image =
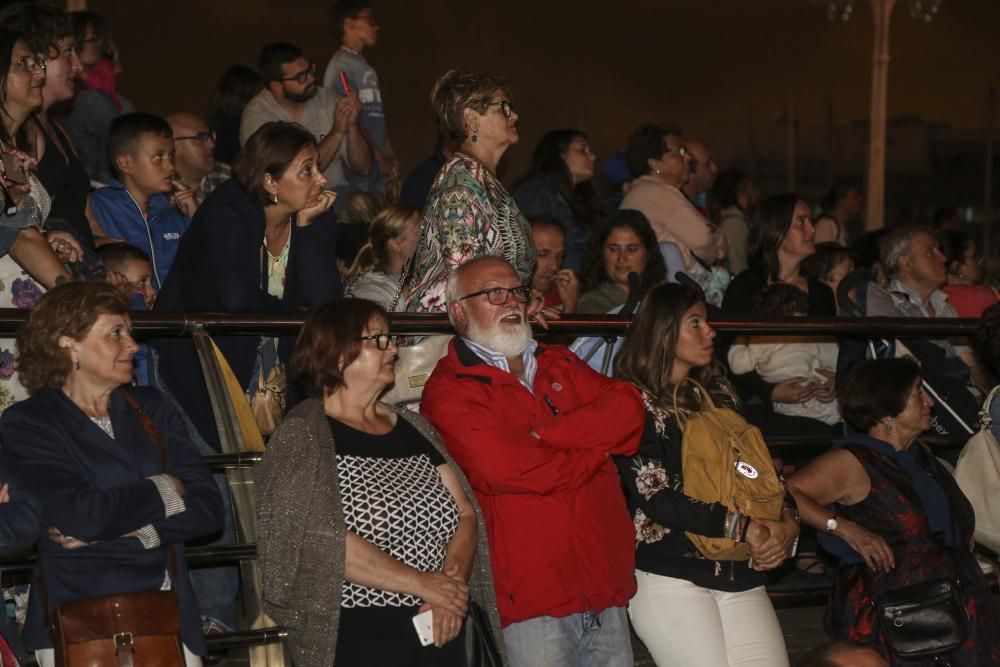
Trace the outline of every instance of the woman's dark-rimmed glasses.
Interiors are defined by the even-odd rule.
[[[396,343],[398,337],[396,335],[383,333],[381,334],[377,334],[361,337],[357,340],[363,341],[370,340],[374,341],[378,350],[383,351],[387,350],[390,345]]]
[[[500,108],[500,111],[505,118],[510,118],[514,110],[514,108],[511,102],[506,100],[502,100],[500,101],[491,103],[487,105],[488,107],[497,106]]]

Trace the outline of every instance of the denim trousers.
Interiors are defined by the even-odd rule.
[[[625,607],[611,607],[598,612],[588,611],[557,618],[548,616],[538,617],[509,625],[502,631],[511,667],[634,667],[634,662],[627,616]]]

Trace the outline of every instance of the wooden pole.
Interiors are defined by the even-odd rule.
[[[870,120],[870,141],[866,216],[865,221],[865,230],[881,229],[884,225],[885,205],[885,159],[888,69],[890,57],[889,44],[890,20],[896,0],[871,0],[874,18],[874,38]]]

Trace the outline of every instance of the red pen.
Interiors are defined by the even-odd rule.
[[[345,96],[351,94],[351,90],[345,71],[341,70],[339,75],[341,84],[344,91]]]

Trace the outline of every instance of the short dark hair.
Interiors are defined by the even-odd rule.
[[[235,116],[239,118],[247,104],[263,87],[263,82],[260,75],[253,69],[244,65],[232,65],[226,69],[215,86],[210,96],[207,117],[210,127],[218,123],[227,116]]]
[[[757,297],[755,305],[760,314],[772,317],[790,317],[808,314],[809,302],[807,294],[793,285],[785,283],[774,283],[769,286]]]
[[[45,388],[61,388],[72,370],[71,354],[58,346],[59,337],[66,336],[77,341],[83,340],[101,314],[126,315],[129,311],[129,304],[122,291],[106,282],[91,282],[73,281],[55,287],[42,296],[29,313],[28,318],[17,335],[19,381],[29,392],[34,393]]]
[[[642,242],[647,254],[646,266],[640,277],[641,289],[643,293],[666,280],[666,266],[653,230],[645,215],[639,211],[628,209],[621,209],[598,229],[596,234],[590,237],[582,262],[582,273],[583,289],[587,291],[595,289],[611,280],[606,271],[604,263],[604,244],[613,231],[620,228],[627,228],[634,232]]]
[[[108,142],[108,157],[117,172],[116,158],[123,154],[133,154],[142,135],[150,135],[159,137],[172,138],[173,134],[171,126],[161,117],[145,112],[131,112],[117,117],[111,123]]]
[[[830,272],[846,259],[850,259],[856,262],[855,255],[853,251],[840,245],[835,241],[816,244],[814,254],[806,258],[802,263],[803,274],[810,279],[821,281],[827,281]]]
[[[745,191],[751,179],[737,168],[730,168],[720,173],[717,177],[713,186],[711,197],[712,203],[720,209],[738,206],[738,196]]]
[[[331,30],[335,38],[339,41],[343,40],[344,28],[344,20],[356,18],[363,11],[371,8],[370,0],[336,0],[333,4],[331,10]]]
[[[108,243],[97,247],[96,251],[99,256],[106,267],[116,271],[124,267],[129,261],[135,261],[150,262],[149,257],[145,251],[128,243],[120,242]]]
[[[455,68],[444,73],[435,83],[431,91],[431,103],[437,117],[439,133],[452,142],[455,147],[461,145],[467,137],[463,109],[469,108],[483,115],[488,110],[493,97],[497,92],[506,90],[507,80],[498,76],[465,72]]]
[[[528,221],[532,229],[545,226],[554,227],[566,235],[566,231],[562,223],[555,217],[547,215],[529,216]]]
[[[820,203],[821,208],[824,213],[830,213],[835,210],[836,206],[852,192],[862,193],[860,187],[852,183],[843,183],[832,186]]]
[[[316,146],[316,141],[313,135],[299,124],[283,121],[273,121],[264,124],[248,138],[232,167],[232,177],[258,206],[266,206],[273,203],[263,185],[264,175],[269,174],[275,179],[279,179],[301,150],[309,145]]]
[[[936,230],[942,229],[945,223],[957,217],[960,219],[960,210],[956,207],[952,206],[938,207],[933,213],[931,223],[932,228]]]
[[[658,123],[648,123],[638,126],[629,136],[626,148],[626,161],[631,172],[637,177],[649,173],[650,169],[648,159],[659,159],[666,151],[666,136],[671,135],[681,135],[682,131],[679,127],[668,124]]]
[[[374,317],[381,316],[389,323],[389,315],[381,306],[369,300],[354,298],[341,298],[314,308],[308,315],[298,336],[290,363],[290,379],[303,395],[312,398],[321,398],[344,385],[343,369],[350,365],[359,355],[363,341],[358,340],[363,334],[364,329]]]
[[[891,359],[878,359],[865,361],[852,368],[838,392],[838,397],[844,419],[857,429],[866,433],[886,417],[896,417],[905,407],[909,393],[920,377],[920,368],[916,361],[908,357]]]
[[[258,71],[265,84],[283,79],[284,74],[281,66],[290,63],[303,56],[302,48],[290,43],[272,43],[266,45],[261,49],[258,60]]]
[[[113,53],[113,45],[110,25],[106,18],[98,14],[88,11],[75,11],[70,13],[74,37],[78,54],[83,50],[87,26],[92,28],[99,47],[103,55],[110,58]]]
[[[948,272],[952,274],[952,266],[953,262],[963,263],[965,259],[965,254],[971,245],[975,257],[983,256],[982,235],[978,226],[969,225],[968,228],[939,231],[935,235],[940,247],[941,252],[945,256]]]
[[[5,29],[20,33],[21,37],[34,52],[50,57],[58,55],[57,40],[74,35],[73,26],[68,12],[56,6],[22,0],[6,6],[0,13],[0,23]]]
[[[795,208],[802,198],[793,193],[784,193],[771,196],[764,200],[757,209],[751,232],[749,264],[773,280],[778,279],[780,271],[778,255],[778,251],[791,225]]]
[[[980,322],[980,326],[974,341],[979,358],[989,371],[995,376],[1000,376],[1000,303],[992,305],[983,312]]]

